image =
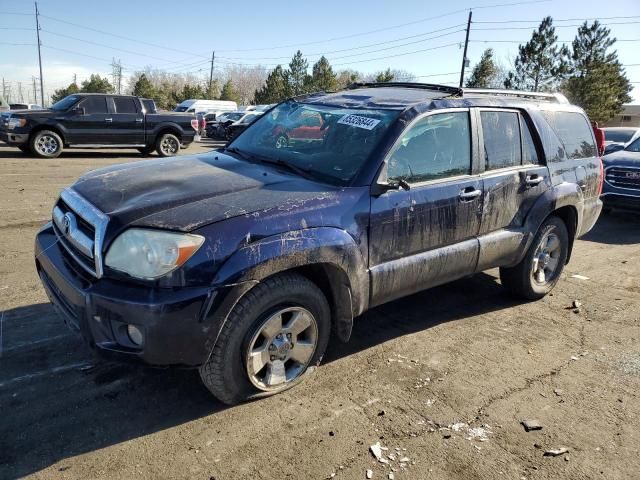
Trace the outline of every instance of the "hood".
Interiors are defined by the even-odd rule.
[[[51,115],[60,112],[55,112],[49,109],[35,110],[23,109],[21,110],[11,110],[7,112],[4,112],[5,116],[7,114],[18,117],[23,118],[38,118],[42,117],[46,118],[51,117]]]
[[[206,154],[137,162],[110,167],[90,172],[79,179],[72,188],[103,212],[110,217],[109,237],[127,226],[142,226],[183,231],[191,231],[201,226],[229,218],[283,205],[299,204],[315,199],[326,199],[336,188],[284,173],[269,166],[250,163],[216,152]]]
[[[603,163],[605,167],[614,166],[625,166],[640,167],[640,152],[631,152],[623,150],[622,150],[606,155],[602,158]]]

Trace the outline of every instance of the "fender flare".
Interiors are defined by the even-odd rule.
[[[524,222],[523,231],[528,232],[526,242],[517,261],[520,262],[526,253],[530,246],[532,241],[545,219],[554,212],[565,207],[571,207],[575,215],[575,220],[574,235],[570,236],[569,257],[571,252],[576,235],[580,230],[583,214],[584,197],[582,191],[578,185],[574,183],[564,182],[554,186],[538,198],[530,210]]]
[[[240,248],[229,257],[217,272],[213,282],[214,290],[223,293],[218,299],[212,299],[207,308],[206,319],[208,334],[207,347],[211,352],[229,314],[239,300],[255,285],[270,276],[293,269],[314,267],[327,268],[329,272],[329,285],[331,292],[324,292],[334,298],[327,298],[332,303],[333,325],[336,333],[342,341],[347,341],[350,336],[354,318],[365,310],[368,304],[369,278],[365,260],[354,238],[344,230],[332,227],[318,227],[292,231],[263,238],[247,244]]]

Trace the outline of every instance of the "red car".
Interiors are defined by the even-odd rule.
[[[324,141],[327,130],[324,126],[324,122],[320,114],[310,114],[308,113],[303,116],[302,120],[296,128],[288,129],[285,125],[280,125],[274,129],[273,135],[275,139],[275,144],[276,148],[281,148],[307,145],[310,143],[320,142]]]

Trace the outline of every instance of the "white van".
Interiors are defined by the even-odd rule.
[[[215,112],[223,112],[236,111],[238,108],[237,103],[232,101],[212,100],[188,99],[179,104],[174,111],[179,112],[194,113],[192,114]]]

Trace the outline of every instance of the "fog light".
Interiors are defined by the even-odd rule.
[[[140,329],[137,327],[133,325],[129,324],[127,327],[127,331],[129,338],[133,344],[134,343],[136,346],[141,346],[143,343],[143,335]]]

